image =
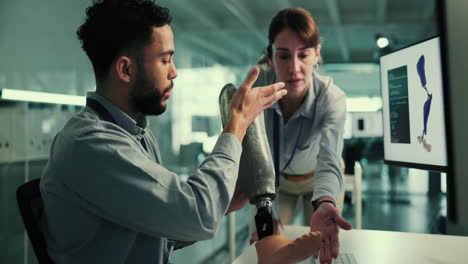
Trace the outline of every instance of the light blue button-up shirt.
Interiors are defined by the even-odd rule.
[[[194,175],[186,181],[180,181],[177,175],[162,167],[158,146],[150,130],[145,127],[145,122],[138,124],[124,112],[105,98],[91,92],[88,97],[98,101],[113,117],[116,124],[101,120],[98,114],[88,106],[72,117],[62,130],[55,138],[51,149],[50,158],[42,177],[40,186],[45,208],[45,216],[43,224],[49,254],[56,263],[76,264],[131,263],[167,263],[172,246],[172,240],[193,241],[208,239],[213,237],[226,211],[235,186],[242,147],[237,138],[231,134],[221,134],[211,154],[203,163]],[[141,136],[145,139],[148,151],[140,143]]]
[[[279,116],[278,120],[279,146],[280,151],[279,160],[279,169],[284,173],[295,175],[300,175],[315,171],[314,181],[313,200],[323,197],[331,197],[336,200],[344,187],[340,164],[343,146],[344,125],[346,118],[346,94],[334,84],[331,78],[314,73],[311,80],[311,86],[303,102],[287,122],[284,122],[279,102],[264,111],[265,125],[272,155],[274,157],[274,132],[273,118],[275,114]],[[275,82],[276,78],[274,72],[264,65],[261,65],[262,72],[253,86],[264,86]]]

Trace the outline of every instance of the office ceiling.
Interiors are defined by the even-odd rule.
[[[287,7],[303,7],[312,13],[316,20],[323,40],[322,45],[322,55],[325,63],[360,63],[377,62],[380,50],[376,47],[376,35],[380,34],[386,36],[390,39],[390,49],[395,49],[430,37],[438,34],[436,5],[434,0],[278,0],[159,0],[159,4],[170,9],[173,20],[172,26],[175,34],[176,48],[182,50],[182,54],[176,52],[176,56],[183,56],[185,50],[189,50],[191,55],[190,66],[206,66],[213,63],[244,66],[253,64],[261,55],[267,44],[267,35],[268,27],[272,17],[280,10]]]

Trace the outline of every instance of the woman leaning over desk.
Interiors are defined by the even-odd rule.
[[[260,62],[261,73],[254,86],[261,86],[280,81],[285,82],[288,94],[264,112],[266,130],[277,173],[279,215],[282,225],[290,224],[299,197],[303,195],[305,223],[310,225],[312,231],[321,231],[323,238],[320,252],[314,252],[315,257],[320,253],[321,263],[331,263],[331,259],[338,255],[339,247],[338,228],[351,229],[351,225],[340,216],[340,211],[336,208],[337,202],[343,203],[342,192],[344,187],[341,162],[341,154],[343,146],[343,134],[346,115],[346,94],[334,84],[331,78],[319,75],[314,69],[320,59],[320,46],[318,28],[311,14],[304,9],[298,8],[288,8],[281,11],[272,19],[269,29],[269,42],[265,56]]]

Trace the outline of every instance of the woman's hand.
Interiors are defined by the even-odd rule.
[[[339,251],[339,228],[349,230],[353,227],[345,219],[341,217],[338,211],[332,204],[328,203],[322,203],[314,213],[312,213],[310,231],[320,231],[322,235],[322,241],[320,249],[316,249],[314,252],[314,258],[318,258],[320,254],[320,260],[321,264],[329,264],[332,262],[332,258],[337,258]]]

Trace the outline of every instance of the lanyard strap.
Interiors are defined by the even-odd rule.
[[[280,156],[280,148],[279,125],[279,114],[276,113],[276,111],[273,111],[273,115],[274,115],[273,119],[274,131],[273,129],[274,147],[274,152],[275,174],[276,176],[275,181],[276,187],[279,187],[279,178],[280,176],[290,164],[294,157],[301,137],[303,125],[304,121],[301,119],[299,132],[295,143],[294,148],[289,158],[283,168],[283,169],[279,170],[280,168],[279,162]]]
[[[286,163],[283,169],[281,171],[279,166],[280,160],[280,147],[279,124],[279,114],[273,109],[273,142],[274,156],[275,180],[275,184],[278,189],[280,176],[284,171],[290,164],[294,157],[302,132],[304,120],[302,118],[299,131],[294,148],[290,157]],[[317,112],[317,106],[319,94],[317,90],[318,85],[314,83],[313,87],[316,98],[314,100],[313,115],[311,124],[313,125],[315,121],[315,117]]]

